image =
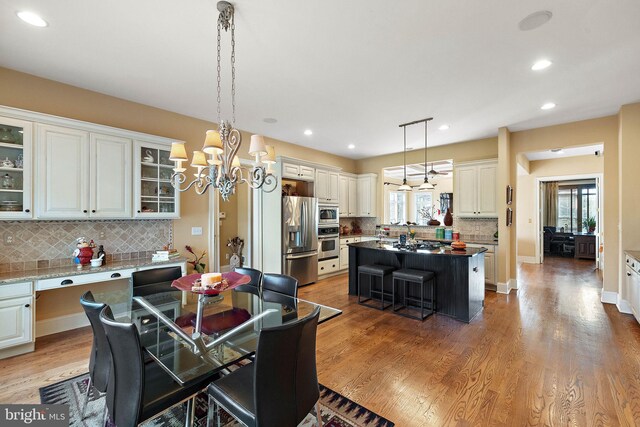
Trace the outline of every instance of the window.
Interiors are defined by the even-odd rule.
[[[407,209],[407,194],[403,192],[390,191],[388,194],[389,200],[389,222],[393,224],[398,223],[402,224],[406,223],[407,219],[406,215]]]
[[[415,222],[419,225],[427,225],[429,219],[421,215],[420,211],[425,207],[431,214],[432,204],[432,200],[433,194],[430,192],[414,192],[414,208]]]
[[[584,227],[585,220],[592,218],[597,218],[597,210],[598,202],[595,184],[560,186],[558,192],[557,229],[564,228],[564,232],[589,232],[588,227]]]

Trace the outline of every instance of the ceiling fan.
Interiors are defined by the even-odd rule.
[[[438,175],[447,175],[450,173],[448,172],[439,172],[435,170],[432,162],[431,169],[426,173],[433,178],[434,177]]]

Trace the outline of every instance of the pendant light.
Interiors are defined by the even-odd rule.
[[[429,119],[424,121],[425,129],[425,135],[424,142],[425,140],[424,157],[424,182],[419,186],[419,191],[425,191],[434,190],[435,187],[428,181],[428,177],[427,156],[427,137],[428,139],[427,132],[428,123]]]
[[[404,162],[403,160],[404,166],[404,176],[402,185],[398,188],[398,191],[407,192],[408,192],[412,191],[412,187],[407,184],[406,173],[406,126],[403,126],[404,147],[403,154]]]

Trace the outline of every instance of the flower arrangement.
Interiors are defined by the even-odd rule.
[[[189,264],[191,264],[196,272],[201,274],[205,272],[206,264],[202,262],[202,260],[206,255],[206,251],[203,251],[201,255],[199,256],[196,255],[191,246],[187,245],[186,244],[185,248],[189,253],[193,255],[194,259],[195,260],[188,261]]]

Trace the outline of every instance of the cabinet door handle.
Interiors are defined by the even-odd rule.
[[[631,276],[631,273],[629,272],[626,273],[627,276]]]
[[[478,267],[474,267],[473,270],[474,272],[478,272]]]
[[[96,210],[91,210],[92,213],[96,213]]]
[[[137,210],[137,213],[141,213],[141,211],[139,210]]]
[[[30,209],[25,209],[24,212],[29,213],[30,211]]]
[[[30,304],[24,304],[26,305],[23,307],[28,308],[30,307]]]
[[[83,210],[83,213],[88,213],[88,211],[87,210]]]
[[[61,282],[61,285],[68,285],[73,284],[73,280],[70,279],[66,279]]]
[[[117,273],[114,273],[109,277],[113,278],[117,278],[121,277],[121,274],[116,272]]]
[[[324,270],[324,267],[321,267],[321,270]]]

